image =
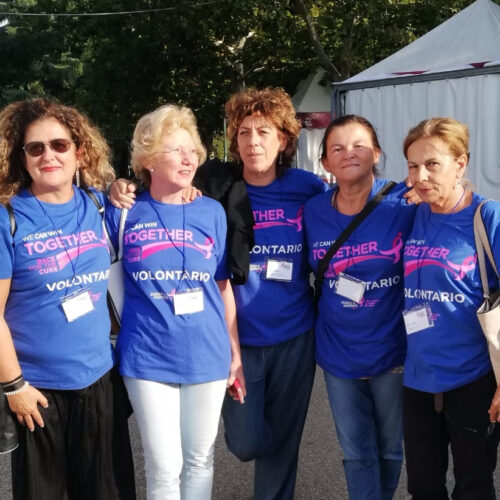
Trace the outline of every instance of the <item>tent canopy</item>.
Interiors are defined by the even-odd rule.
[[[299,113],[322,112],[330,112],[331,104],[331,93],[328,85],[321,85],[321,81],[324,76],[325,72],[323,69],[319,69],[314,72],[310,73],[307,78],[298,83],[297,90],[292,99],[295,109]]]
[[[478,0],[471,5],[406,47],[355,76],[343,82],[333,84],[336,114],[358,114],[366,117],[375,127],[385,154],[384,177],[401,180],[407,176],[406,162],[402,150],[403,141],[409,129],[425,119],[437,116],[446,116],[454,118],[466,124],[470,131],[470,162],[466,174],[474,186],[475,191],[489,198],[500,199],[500,72],[500,6],[488,0]]]
[[[298,117],[301,121],[302,125],[302,129],[299,136],[296,161],[298,166],[303,169],[313,172],[325,178],[328,177],[319,160],[320,145],[323,137],[324,130],[330,121],[331,115],[331,91],[329,85],[325,86],[320,83],[324,76],[325,72],[322,68],[310,73],[310,75],[299,83],[297,90],[292,99]]]
[[[437,72],[441,72],[500,64],[500,6],[489,0],[478,0],[469,6],[415,41],[378,63],[345,81],[347,83]]]

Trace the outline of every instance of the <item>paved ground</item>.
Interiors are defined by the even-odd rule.
[[[326,398],[326,392],[321,372],[319,369],[316,379],[310,408],[302,442],[295,500],[348,500],[342,466],[342,459],[336,438],[332,419]],[[223,428],[221,424],[215,450],[215,473],[213,493],[213,500],[251,500],[253,465],[241,463],[227,451],[223,437]],[[130,426],[135,459],[138,500],[146,500],[144,475],[139,436],[135,423],[132,419]],[[12,500],[10,476],[9,456],[0,456],[0,500]],[[410,498],[406,493],[405,471],[402,476],[395,500],[405,500]],[[497,478],[497,491],[499,491],[500,483]]]

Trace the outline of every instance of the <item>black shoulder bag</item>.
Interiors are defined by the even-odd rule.
[[[393,180],[383,186],[369,201],[364,207],[356,216],[342,233],[337,237],[335,241],[330,247],[322,259],[318,263],[315,281],[314,284],[315,294],[315,305],[317,310],[321,294],[323,279],[332,258],[341,246],[368,215],[380,202],[397,184]]]

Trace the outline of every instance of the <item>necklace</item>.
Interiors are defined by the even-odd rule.
[[[450,211],[449,214],[453,214],[459,206],[463,199],[465,195],[466,191],[466,190],[464,187],[462,194],[457,202]]]

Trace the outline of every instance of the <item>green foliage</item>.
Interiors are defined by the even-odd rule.
[[[49,96],[78,107],[100,126],[113,149],[115,165],[119,174],[124,175],[128,164],[129,142],[135,123],[145,113],[166,102],[175,102],[191,107],[198,118],[201,132],[209,151],[223,157],[223,105],[231,93],[245,86],[282,86],[293,95],[298,82],[321,63],[315,52],[307,25],[294,0],[219,0],[212,2],[192,0],[14,0],[0,3],[0,11],[16,13],[66,13],[70,16],[6,16],[10,24],[0,29],[0,105],[34,95]],[[362,70],[410,42],[469,4],[473,0],[303,0],[321,43],[342,79]],[[149,13],[84,17],[81,13],[151,10],[168,9]]]

